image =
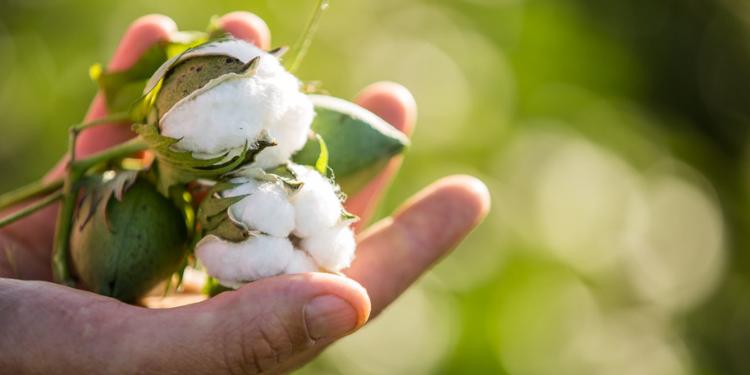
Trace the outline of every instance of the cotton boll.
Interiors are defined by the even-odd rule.
[[[314,272],[319,270],[319,267],[312,258],[303,251],[299,250],[294,250],[291,260],[285,269],[284,274],[297,274],[301,273]]]
[[[222,192],[222,197],[233,197],[251,194],[253,192],[257,190],[259,182],[255,180],[246,178],[237,178],[230,180],[230,183],[237,184],[237,186]]]
[[[248,281],[252,281],[281,274],[290,262],[294,250],[292,244],[288,239],[262,235],[260,235],[252,239],[245,241],[248,255],[242,265],[242,272],[248,277]]]
[[[341,223],[333,227],[322,230],[309,237],[305,238],[301,241],[301,247],[308,252],[317,263],[323,268],[327,270],[336,272],[348,267],[353,260],[356,247],[356,242],[354,234],[348,223]]]
[[[196,257],[206,269],[208,274],[220,280],[235,281],[243,279],[242,269],[240,265],[240,260],[242,257],[242,252],[241,245],[222,240],[215,236],[207,236],[198,243],[195,250]]]
[[[265,168],[274,167],[288,160],[292,154],[303,147],[314,116],[313,106],[309,98],[300,92],[299,80],[283,68],[278,59],[252,46],[245,46],[240,42],[217,43],[225,47],[231,46],[235,56],[240,56],[243,63],[245,58],[260,57],[259,63],[252,75],[228,73],[213,79],[203,86],[178,101],[160,119],[161,135],[181,140],[175,144],[176,149],[192,152],[196,158],[209,158],[255,143],[264,129],[278,144],[268,148],[258,156],[258,166]],[[217,52],[215,47],[205,47],[190,55],[194,57]],[[189,75],[184,79],[189,80]]]
[[[270,108],[264,94],[267,90],[256,79],[248,78],[227,79],[226,81],[205,90],[198,90],[178,103],[164,115],[160,123],[162,135],[181,140],[174,146],[178,149],[193,152],[196,157],[203,156],[207,158],[254,143],[266,125],[266,119]]]
[[[288,202],[286,189],[278,182],[268,182],[261,184],[249,181],[250,188],[238,195],[249,194],[244,198],[230,207],[232,217],[250,228],[278,237],[287,237],[295,227],[295,212],[293,206]]]
[[[238,243],[225,241],[213,235],[209,235],[200,241],[196,247],[195,253],[198,259],[210,275],[222,281],[223,285],[230,286],[234,283],[243,283],[277,275],[283,273],[292,258],[294,249],[289,239],[263,235],[259,235]]]
[[[332,184],[325,178],[316,171],[307,167],[297,165],[292,167],[293,170],[304,184],[300,190],[290,198],[294,207],[296,215],[294,234],[302,238],[310,236],[326,228],[331,227],[336,224],[340,217],[342,212],[342,206]]]
[[[264,92],[265,99],[274,110],[269,112],[270,116],[268,119],[272,125],[280,120],[287,111],[297,105],[300,100],[299,95],[303,96],[306,102],[310,102],[309,98],[300,92],[300,82],[295,76],[283,70],[278,62],[275,58],[267,58],[261,61],[261,69],[264,60],[272,60],[280,67],[272,73],[265,77],[257,74],[253,78],[257,80],[268,89]]]
[[[254,166],[265,169],[274,167],[284,163],[290,159],[292,155],[304,147],[315,112],[311,101],[303,93],[296,93],[294,100],[289,101],[293,103],[276,124],[268,129],[270,137],[277,142],[277,146],[266,148],[256,156]]]

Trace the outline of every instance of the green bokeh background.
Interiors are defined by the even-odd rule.
[[[381,216],[427,184],[450,173],[477,175],[490,186],[494,206],[487,220],[456,251],[366,329],[334,346],[302,373],[385,374],[462,373],[561,374],[750,374],[750,282],[747,131],[750,118],[750,4],[741,0],[641,0],[619,1],[567,0],[334,0],[299,76],[306,80],[320,80],[329,92],[349,99],[370,81],[398,80],[412,90],[419,105],[419,123],[401,174],[382,204]],[[169,14],[184,29],[204,29],[211,15],[247,9],[263,17],[272,29],[274,45],[293,44],[313,6],[313,0],[219,1],[168,1],[0,0],[0,192],[34,179],[53,165],[65,149],[67,125],[80,121],[96,88],[86,75],[90,64],[107,60],[128,24],[145,13]]]

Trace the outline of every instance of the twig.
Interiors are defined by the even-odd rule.
[[[62,191],[58,191],[38,201],[11,214],[7,216],[0,219],[0,228],[1,228],[28,216],[41,209],[48,206],[62,198]]]
[[[0,195],[0,210],[25,201],[38,196],[46,195],[61,189],[63,185],[64,180],[62,177],[51,181],[36,181],[30,184],[7,193]]]
[[[304,31],[292,49],[294,57],[288,71],[292,73],[296,72],[299,68],[308,51],[319,25],[322,14],[328,8],[329,2],[328,0],[318,0],[317,7],[308,22]]]

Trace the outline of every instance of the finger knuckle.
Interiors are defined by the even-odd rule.
[[[244,329],[238,331],[239,338],[235,340],[238,354],[228,358],[229,362],[234,362],[233,357],[240,363],[229,363],[227,368],[240,370],[233,372],[256,374],[268,374],[277,373],[289,361],[293,354],[307,347],[311,341],[304,330],[300,331],[298,327],[293,327],[282,317],[272,312],[258,317]]]

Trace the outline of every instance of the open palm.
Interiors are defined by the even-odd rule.
[[[0,342],[0,367],[12,373],[186,373],[280,373],[304,365],[332,342],[356,330],[383,310],[436,261],[451,249],[482,220],[488,209],[489,199],[485,186],[473,177],[451,176],[436,182],[409,200],[392,216],[381,221],[359,234],[357,258],[345,276],[317,273],[274,277],[258,281],[203,302],[167,309],[150,309],[123,304],[113,299],[57,285],[51,283],[50,255],[57,207],[51,207],[0,231]],[[410,93],[400,85],[380,82],[366,87],[355,100],[406,134],[411,134],[416,116],[416,106]],[[127,69],[153,44],[166,40],[178,27],[166,16],[149,15],[134,22],[123,38],[108,68],[114,71]],[[270,47],[270,32],[263,21],[251,13],[235,12],[221,18],[220,23],[226,31],[266,49]],[[88,130],[81,135],[78,154],[84,156],[121,142],[133,136],[127,124],[112,124]],[[399,167],[400,159],[396,159],[362,191],[347,202],[348,210],[365,218],[369,217],[379,197]],[[106,114],[103,96],[96,95],[86,120],[98,119]],[[48,177],[59,177],[64,170],[62,162]]]

